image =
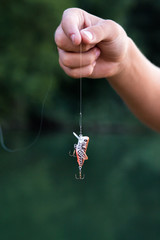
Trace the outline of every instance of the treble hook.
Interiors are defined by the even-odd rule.
[[[75,149],[72,154],[70,150],[69,152],[69,156],[72,157],[76,157],[75,153]]]
[[[79,167],[79,176],[78,178],[76,174],[75,173],[75,177],[77,180],[80,179],[78,180],[82,180],[86,177],[85,176],[84,174],[82,178],[82,170],[81,172],[82,168],[83,167]]]

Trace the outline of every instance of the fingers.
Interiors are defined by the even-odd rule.
[[[87,52],[81,53],[82,55],[80,59],[80,53],[69,53],[59,49],[59,57],[60,55],[59,61],[60,65],[62,68],[66,73],[68,75],[74,78],[86,77],[90,77],[92,74],[94,70],[96,63],[97,60],[100,54],[100,50],[97,48],[93,48],[95,49],[92,49]]]
[[[74,68],[84,67],[90,65],[92,65],[98,58],[100,54],[100,50],[96,47],[86,52],[79,54],[81,53],[66,52],[60,49],[58,49],[59,53],[60,63],[66,67],[73,69]]]
[[[55,33],[55,40],[56,44],[59,49],[62,49],[67,52],[77,52],[77,54],[80,50],[80,49],[79,45],[76,45],[72,43],[71,39],[68,38],[64,32],[61,26],[61,24],[57,29]],[[82,42],[82,52],[85,52],[94,47],[94,44],[83,44]]]
[[[118,37],[121,30],[121,28],[118,24],[111,20],[100,20],[96,25],[86,28],[82,30],[81,29],[81,34],[83,42],[86,44],[97,44],[102,41],[111,42],[115,40]]]
[[[84,27],[84,22],[88,21],[85,15],[89,16],[81,10],[79,9],[68,9],[64,12],[61,24],[57,29],[55,35],[55,40],[58,47],[66,51],[79,52],[79,47],[80,43],[83,43],[83,51],[87,51],[97,44],[101,42],[105,42],[108,43],[113,41],[119,37],[117,36],[124,35],[124,31],[120,25],[111,20],[96,19],[97,22],[93,25],[89,23],[87,24],[89,25]]]
[[[93,64],[80,68],[76,68],[72,69],[64,66],[61,62],[62,61],[59,61],[60,65],[67,75],[73,78],[79,78],[90,77],[92,74],[94,70],[94,68],[96,64],[96,62],[93,63]]]

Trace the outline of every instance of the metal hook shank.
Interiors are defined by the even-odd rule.
[[[79,176],[78,178],[76,174],[75,173],[75,178],[78,179],[83,180],[85,177],[85,175],[82,176],[82,170],[81,172],[82,168],[80,166],[79,169]]]

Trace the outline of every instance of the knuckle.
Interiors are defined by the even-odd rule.
[[[55,33],[55,37],[54,35],[56,45],[60,48],[63,48],[64,43],[62,34],[60,28],[61,27],[58,27]]]
[[[108,19],[104,20],[104,23],[109,24],[112,26],[115,26],[116,25],[115,21],[111,20],[112,19]]]
[[[63,49],[63,42],[61,38],[59,38],[61,37],[57,38],[56,44],[58,48]]]
[[[71,67],[71,64],[70,59],[67,54],[64,53],[62,59],[62,63],[63,61],[64,66],[69,67]]]
[[[61,60],[62,59],[59,59],[59,63],[61,67],[68,76],[73,77],[72,71],[73,70],[65,66],[64,65]]]
[[[115,21],[108,19],[104,21],[106,22],[106,24],[110,26],[110,28],[114,30],[116,32],[120,31],[119,30],[120,25],[115,22]]]

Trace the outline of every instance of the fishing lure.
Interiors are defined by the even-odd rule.
[[[76,179],[84,179],[84,174],[82,178],[82,168],[85,160],[88,160],[88,156],[86,154],[87,149],[89,141],[89,137],[88,136],[84,136],[81,134],[78,136],[74,131],[73,134],[78,140],[78,143],[76,144],[74,144],[74,150],[72,155],[69,156],[77,157],[77,161],[79,166],[79,178],[78,178],[76,174],[75,173],[75,177]]]

